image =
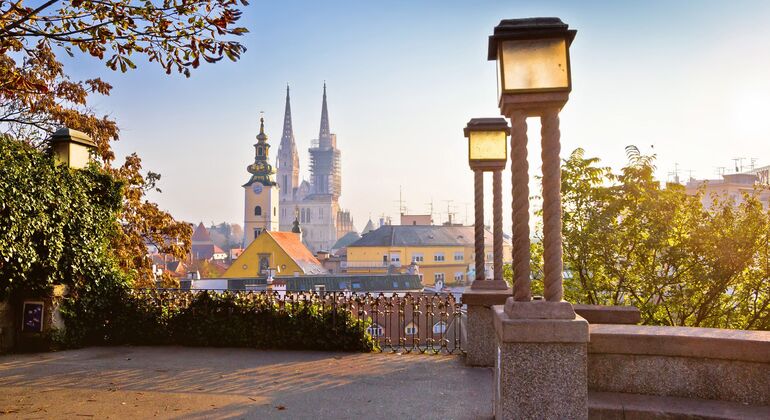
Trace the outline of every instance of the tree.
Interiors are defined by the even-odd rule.
[[[112,246],[122,268],[132,275],[140,285],[150,285],[151,263],[144,257],[148,241],[164,252],[183,259],[190,245],[191,228],[146,200],[145,193],[155,188],[160,175],[150,172],[143,176],[140,157],[131,154],[121,166],[112,166],[114,157],[109,143],[118,140],[119,131],[116,122],[105,116],[99,116],[86,104],[92,95],[109,95],[112,88],[110,84],[97,78],[76,82],[67,76],[57,54],[85,54],[103,61],[108,68],[123,72],[136,67],[135,56],[162,66],[166,73],[177,72],[187,76],[202,62],[216,62],[225,57],[236,62],[246,47],[231,39],[248,31],[235,25],[241,16],[240,6],[248,3],[244,0],[181,0],[177,1],[103,0],[44,1],[38,6],[25,6],[22,0],[0,0],[0,133],[44,149],[46,139],[59,125],[87,132],[96,142],[101,163],[111,175],[123,182],[124,197]]]
[[[616,175],[608,168],[598,167],[599,159],[585,157],[582,149],[576,149],[562,165],[563,229],[565,276],[565,299],[577,303],[609,305],[631,305],[639,307],[645,324],[757,329],[770,329],[770,215],[764,210],[755,193],[743,195],[740,203],[714,195],[710,210],[703,209],[700,195],[688,195],[680,184],[669,184],[664,187],[654,178],[655,156],[645,155],[631,145],[627,148],[628,164]],[[541,275],[542,249],[536,239],[532,247],[532,272],[535,286]]]

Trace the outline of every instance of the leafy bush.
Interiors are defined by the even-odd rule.
[[[116,216],[121,204],[121,183],[94,164],[82,170],[72,170],[62,165],[55,165],[52,157],[23,142],[11,139],[0,134],[0,227],[0,300],[22,293],[41,295],[49,294],[52,284],[64,284],[76,289],[83,286],[98,288],[102,286],[101,281],[125,280],[104,274],[114,263],[109,253],[109,242],[117,226]]]
[[[323,305],[316,301],[283,302],[266,293],[134,291],[118,287],[92,292],[66,301],[63,312],[67,329],[60,339],[62,346],[105,345],[157,345],[162,344],[195,346],[248,347],[264,349],[288,349],[356,351],[372,351],[377,344],[366,331],[371,321],[357,319],[344,307]]]

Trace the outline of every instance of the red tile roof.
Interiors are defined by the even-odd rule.
[[[196,228],[192,236],[193,243],[212,243],[210,236],[208,231],[202,222],[196,227]]]

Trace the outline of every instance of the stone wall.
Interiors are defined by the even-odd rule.
[[[770,332],[727,330],[703,328],[638,326],[630,325],[609,325],[595,324],[590,326],[590,338],[588,364],[588,382],[590,391],[611,392],[704,399],[735,402],[752,405],[770,406]]]

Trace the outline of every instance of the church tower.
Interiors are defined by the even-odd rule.
[[[331,133],[330,128],[327,103],[326,85],[324,82],[319,138],[313,142],[312,146],[309,150],[310,156],[311,193],[317,195],[330,195],[335,202],[341,196],[341,188],[340,151],[337,147],[336,142],[336,134]]]
[[[247,170],[251,175],[249,181],[243,185],[245,192],[244,235],[244,248],[248,246],[263,230],[279,231],[278,199],[279,195],[279,188],[273,177],[275,172],[269,161],[269,152],[270,146],[267,142],[268,137],[264,132],[264,118],[260,118],[260,131],[256,138],[254,163],[248,166]]]
[[[299,158],[297,150],[293,131],[290,101],[289,87],[287,84],[286,95],[285,112],[283,126],[283,131],[277,158],[277,179],[280,189],[280,201],[293,200],[295,191],[299,185]]]

